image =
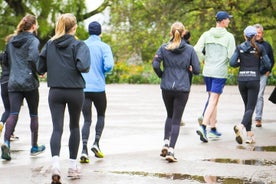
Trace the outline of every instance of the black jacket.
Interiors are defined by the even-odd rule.
[[[262,67],[268,70],[272,67],[271,66],[270,60],[266,53],[266,51],[262,45],[258,44],[257,45],[259,49],[260,53],[258,57],[258,55],[256,55],[256,49],[251,46],[249,41],[245,41],[237,47],[233,55],[230,60],[230,66],[235,67],[239,67],[238,81],[256,81],[260,80],[260,68]]]
[[[90,53],[88,48],[84,42],[76,39],[73,35],[67,34],[55,40],[49,40],[43,48],[40,54],[39,63],[38,61],[37,69],[40,74],[43,74],[47,72],[47,81],[49,87],[62,88],[85,88],[85,82],[82,77],[81,72],[85,73],[89,71],[90,63]]]
[[[37,89],[39,86],[39,82],[37,76],[36,68],[35,66],[38,60],[39,56],[39,41],[32,33],[28,32],[22,32],[12,38],[7,45],[8,63],[3,62],[10,68],[8,87],[8,91],[31,91]]]
[[[167,44],[162,45],[158,50],[153,60],[152,66],[155,72],[161,79],[161,89],[166,90],[171,90],[178,91],[189,92],[191,84],[190,85],[189,68],[191,65],[193,69],[192,73],[197,75],[200,71],[200,65],[199,60],[193,47],[189,45],[183,40],[182,40],[179,47],[173,50],[167,50],[166,48]],[[163,61],[163,70],[160,65]]]
[[[0,57],[1,71],[1,84],[6,83],[8,82],[9,78],[9,66],[6,64],[8,64],[8,60],[7,53],[6,51],[2,51],[4,52],[0,53]]]
[[[270,60],[271,66],[270,68],[266,68],[261,66],[260,69],[260,74],[262,75],[269,71],[270,73],[272,69],[274,64],[274,58],[273,51],[271,46],[268,42],[261,40],[263,41],[260,41],[256,42],[263,46],[266,51],[267,54]]]

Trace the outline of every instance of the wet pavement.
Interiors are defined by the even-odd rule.
[[[105,129],[100,143],[101,149],[105,155],[104,159],[95,158],[90,150],[90,163],[81,165],[82,171],[82,176],[80,180],[70,180],[66,178],[68,163],[68,138],[69,134],[68,119],[68,114],[66,114],[61,151],[61,168],[63,184],[88,184],[92,183],[103,184],[149,184],[156,183],[161,184],[196,183],[225,183],[230,184],[257,183],[272,184],[276,183],[276,106],[267,100],[269,95],[273,91],[273,86],[267,86],[264,97],[265,103],[262,128],[253,127],[256,139],[256,143],[252,145],[237,145],[232,127],[242,119],[243,105],[237,86],[226,86],[219,102],[217,129],[224,135],[218,140],[211,140],[207,143],[202,143],[196,133],[198,125],[197,118],[202,111],[207,97],[204,85],[193,85],[183,117],[185,125],[181,127],[180,134],[176,145],[175,152],[178,162],[174,163],[169,163],[159,156],[163,141],[164,122],[166,115],[159,85],[142,85],[112,84],[107,86],[108,109],[107,107]],[[21,111],[15,133],[20,139],[11,143],[11,161],[0,160],[0,184],[8,184],[21,183],[46,184],[50,183],[51,173],[51,160],[49,143],[52,127],[51,118],[47,101],[48,89],[45,83],[41,83],[40,90],[39,118],[40,122],[39,132],[39,144],[46,144],[46,151],[42,154],[35,157],[30,156],[30,129],[27,105],[25,101]],[[95,134],[94,129],[96,117],[95,109],[93,109],[93,122],[91,128],[90,141],[87,145],[91,145]],[[3,135],[0,141],[3,142]],[[1,105],[0,110],[4,110]]]

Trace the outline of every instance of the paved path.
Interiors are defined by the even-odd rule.
[[[176,148],[177,163],[169,163],[159,156],[162,143],[165,115],[165,111],[158,85],[121,85],[113,84],[107,86],[108,108],[106,114],[106,123],[100,147],[105,154],[104,160],[93,157],[90,151],[90,164],[82,165],[82,179],[72,181],[65,178],[68,166],[68,115],[66,115],[64,132],[62,141],[61,158],[63,181],[68,184],[88,184],[92,183],[103,184],[146,184],[159,183],[157,184],[204,183],[213,179],[219,183],[276,183],[276,105],[266,100],[274,87],[268,86],[265,93],[264,122],[262,129],[253,127],[257,141],[255,145],[237,145],[233,131],[233,126],[240,121],[243,111],[243,106],[241,98],[238,92],[237,86],[226,86],[219,104],[218,119],[218,128],[223,134],[222,139],[203,144],[195,132],[198,126],[197,119],[202,110],[207,96],[203,85],[193,85],[183,117],[185,124],[181,129]],[[12,161],[0,160],[0,184],[27,183],[42,184],[50,183],[50,170],[51,160],[49,142],[52,128],[51,119],[47,103],[48,89],[45,83],[42,83],[40,89],[40,104],[39,109],[40,127],[39,142],[47,146],[45,153],[35,157],[29,157],[30,145],[30,133],[28,111],[25,103],[22,107],[16,131],[16,135],[20,136],[20,140],[12,143],[11,147]],[[94,137],[95,113],[93,108],[93,124],[90,137]],[[93,144],[90,139],[89,145]],[[0,110],[4,110],[1,105]],[[0,140],[3,141],[3,135]]]

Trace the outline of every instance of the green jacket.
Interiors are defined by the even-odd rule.
[[[209,30],[203,33],[194,47],[201,62],[202,61],[204,60],[203,75],[204,76],[208,77],[221,78],[227,78],[228,74],[228,63],[236,48],[234,36],[225,29],[227,28],[216,27],[215,29],[214,27]]]

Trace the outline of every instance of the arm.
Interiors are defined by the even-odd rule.
[[[47,61],[46,63],[47,59],[47,44],[49,43],[46,43],[44,47],[42,49],[39,56],[39,59],[36,65],[37,72],[41,75],[42,75],[47,72]]]
[[[262,49],[262,55],[260,59],[260,63],[261,67],[264,67],[268,70],[270,70],[272,66],[271,65],[271,61],[267,54],[265,49],[264,48],[263,46]]]
[[[155,73],[156,73],[159,78],[161,78],[163,73],[163,71],[161,69],[160,65],[163,59],[162,56],[161,51],[161,47],[160,47],[157,52],[153,59],[152,64],[153,69]]]
[[[233,67],[239,67],[240,66],[239,57],[239,51],[238,47],[237,47],[234,53],[230,59],[230,66]]]
[[[107,73],[111,71],[112,71],[112,70],[114,66],[114,61],[112,51],[110,47],[110,46],[107,45],[104,49],[103,52],[104,53],[103,56],[104,68],[104,72]]]
[[[198,75],[200,72],[200,63],[197,55],[194,49],[192,50],[191,63],[190,61],[192,68],[192,70],[193,74]]]
[[[76,45],[75,52],[75,58],[76,66],[79,71],[83,73],[85,73],[89,72],[90,66],[90,53],[89,49],[85,43],[81,41]]]
[[[205,55],[204,57],[203,50],[205,54],[205,47],[204,49],[205,45],[205,38],[206,32],[202,34],[194,47],[195,51],[196,51],[199,61],[204,61],[205,59]]]

